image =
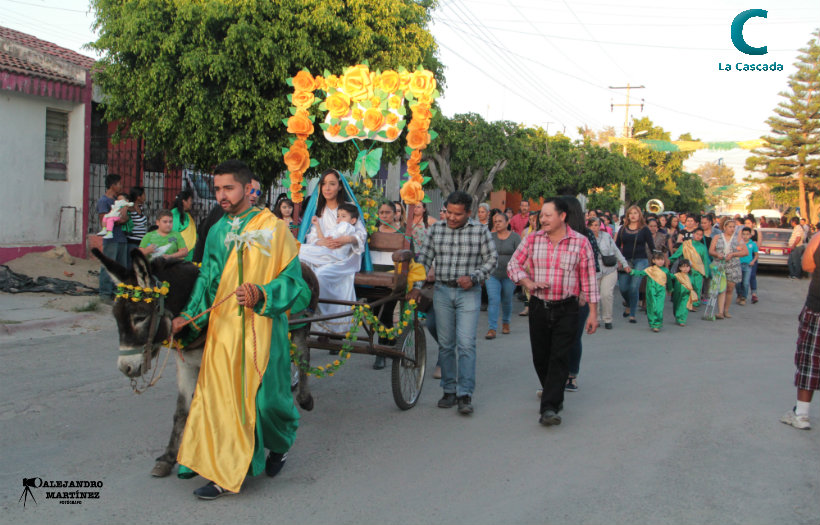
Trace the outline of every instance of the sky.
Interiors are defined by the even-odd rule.
[[[577,129],[583,126],[598,130],[610,125],[622,133],[626,108],[615,105],[626,103],[626,90],[609,87],[644,86],[630,91],[630,104],[644,104],[628,108],[630,117],[648,117],[671,134],[673,141],[686,132],[703,141],[738,141],[755,139],[768,132],[765,122],[780,101],[799,49],[805,46],[820,25],[820,2],[807,0],[724,0],[676,2],[652,0],[439,0],[431,26],[445,69],[446,84],[440,103],[445,115],[475,111],[489,120],[509,120],[578,138]],[[81,46],[95,38],[87,0],[0,0],[0,24],[89,55]],[[767,18],[751,18],[744,26],[744,39],[753,47],[767,46],[768,54],[757,56],[743,54],[733,46],[730,35],[731,22],[740,12],[750,9],[768,10]],[[741,178],[746,151],[700,151],[686,165],[691,170],[702,162],[723,159]],[[783,64],[783,72],[734,71],[736,62],[754,64]],[[727,64],[732,64],[732,71],[719,70]]]

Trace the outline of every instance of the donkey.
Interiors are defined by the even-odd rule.
[[[197,266],[191,263],[175,259],[156,258],[150,261],[138,250],[131,251],[132,267],[127,269],[98,250],[93,248],[92,253],[102,262],[115,284],[135,285],[143,288],[155,286],[166,280],[169,284],[163,313],[157,301],[151,303],[116,300],[112,311],[118,326],[120,355],[118,359],[118,367],[121,372],[132,379],[143,375],[143,366],[157,355],[162,341],[169,339],[171,332],[171,322],[186,306],[199,272]],[[201,363],[205,340],[204,332],[183,350],[181,360],[177,354],[177,380],[178,394],[171,435],[164,453],[157,460],[150,474],[155,477],[167,477],[175,465],[182,434],[186,423]],[[300,370],[297,397],[297,401],[304,410],[313,410],[313,399],[310,393],[306,374]],[[292,338],[297,347],[297,353],[309,360],[309,350],[306,343],[310,327],[309,323],[292,332]],[[318,300],[318,282],[313,272],[303,264],[302,274],[311,291],[311,299],[307,312],[315,311]],[[153,329],[156,333],[152,339],[150,334]]]

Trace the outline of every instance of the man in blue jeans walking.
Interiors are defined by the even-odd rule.
[[[450,408],[457,404],[459,413],[466,415],[473,414],[472,397],[475,385],[476,336],[481,299],[481,283],[485,281],[496,266],[498,256],[488,229],[470,217],[472,197],[464,191],[455,191],[448,196],[445,204],[447,211],[446,220],[433,223],[418,256],[418,260],[428,272],[435,264],[435,280],[434,305],[441,366],[441,384],[444,394],[437,404],[441,408]],[[419,300],[421,283],[417,283],[408,295],[409,299]]]
[[[126,236],[121,225],[128,221],[127,208],[122,208],[120,212],[121,216],[114,225],[113,238],[103,240],[103,253],[123,266],[128,266],[128,245]],[[120,175],[110,174],[105,177],[106,192],[97,203],[97,210],[101,225],[103,216],[110,212],[118,194],[122,191]],[[113,303],[114,285],[106,269],[102,266],[99,276],[99,295],[101,300],[108,304]]]

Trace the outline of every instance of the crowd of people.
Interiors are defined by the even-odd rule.
[[[622,217],[603,210],[584,210],[576,197],[548,197],[533,211],[524,199],[516,211],[478,204],[464,191],[451,192],[435,219],[424,204],[413,206],[410,215],[401,203],[385,201],[378,204],[379,232],[404,234],[410,240],[415,259],[427,271],[427,282],[416,282],[406,297],[420,304],[426,289],[432,296],[423,318],[439,349],[434,373],[444,393],[436,406],[468,415],[475,413],[472,398],[476,388],[476,342],[481,311],[487,311],[487,341],[510,334],[515,294],[523,301],[535,373],[539,381],[539,423],[546,426],[560,425],[565,392],[577,391],[584,333],[615,329],[615,289],[622,298],[624,329],[645,315],[651,331],[662,331],[666,304],[670,302],[674,324],[686,327],[692,313],[702,311],[704,319],[732,319],[731,305],[757,304],[758,224],[754,217],[716,217],[709,213],[650,214],[632,205]],[[176,332],[225,294],[217,287],[225,272],[234,272],[223,245],[229,219],[247,229],[277,228],[285,221],[287,234],[279,236],[276,269],[261,259],[248,284],[234,290],[238,303],[274,320],[305,305],[306,288],[294,263],[295,257],[312,268],[320,284],[320,299],[355,300],[354,274],[373,269],[362,210],[345,178],[334,170],[326,170],[301,211],[284,194],[273,203],[273,212],[255,205],[261,194],[259,182],[242,162],[228,160],[215,171],[216,206],[198,228],[190,213],[191,195],[182,191],[171,209],[158,212],[153,232],[144,211],[144,190],[134,187],[126,197],[133,205],[118,218],[113,237],[104,242],[104,254],[126,266],[129,248],[138,248],[145,256],[204,260],[190,304],[173,323]],[[228,444],[218,437],[229,423],[203,417],[209,406],[237,405],[233,391],[212,392],[201,384],[197,388],[188,425],[196,426],[197,442],[187,430],[180,453],[181,473],[198,472],[212,481],[194,492],[203,500],[237,492],[246,473],[267,472],[271,477],[282,469],[299,420],[286,387],[289,370],[284,331],[270,331],[270,357],[257,398],[245,397],[251,411],[258,410],[257,431],[242,429],[244,443],[256,444],[242,451],[241,466],[227,474],[214,461]],[[820,345],[820,310],[801,314],[802,354],[798,343],[798,375],[798,404],[782,420],[798,428],[809,428],[807,409],[813,390],[820,388]],[[798,265],[795,278],[815,270],[816,239],[801,261],[810,232],[795,218],[790,246]],[[109,174],[97,212],[106,214],[121,193],[119,176]],[[232,368],[223,360],[202,364],[202,371],[215,385]],[[344,317],[321,324],[323,329],[338,335],[347,332],[351,318]],[[236,355],[237,342],[208,337],[207,345],[219,345],[226,355]],[[214,315],[208,322],[219,327],[237,324],[237,315]],[[348,306],[320,303],[318,315],[335,314]],[[101,274],[101,294],[111,297],[111,281]],[[820,302],[820,279],[811,279],[818,298]],[[377,358],[372,367],[384,369],[384,360]],[[392,311],[379,319],[391,323]]]

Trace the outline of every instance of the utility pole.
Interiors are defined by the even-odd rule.
[[[631,86],[628,82],[626,86],[609,86],[609,89],[626,89],[626,104],[617,104],[611,103],[611,111],[614,111],[614,107],[625,107],[625,117],[623,131],[623,138],[631,138],[632,134],[632,129],[629,120],[629,108],[632,106],[640,106],[642,112],[644,103],[642,98],[640,104],[630,104],[630,93],[631,89],[645,89],[644,85],[636,86]],[[625,184],[621,182],[620,189],[620,201],[619,216],[623,216],[625,209]],[[625,141],[623,145],[623,153],[626,158],[627,156],[627,145]]]

